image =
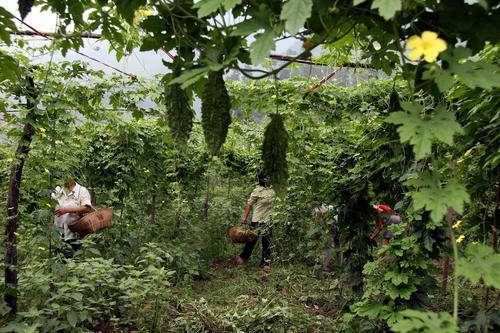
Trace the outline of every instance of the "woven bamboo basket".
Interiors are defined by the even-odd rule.
[[[248,243],[253,241],[256,239],[257,235],[255,232],[247,228],[245,228],[241,226],[234,226],[228,230],[228,234],[229,238],[234,242],[232,243]]]
[[[98,209],[94,208],[93,207],[94,211],[73,222],[67,225],[72,232],[75,232],[82,236],[88,235],[110,227],[113,223],[113,208],[106,208]]]

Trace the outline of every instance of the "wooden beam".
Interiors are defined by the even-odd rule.
[[[282,55],[276,54],[272,54],[268,57],[271,59],[281,61],[292,61],[294,62],[306,64],[318,66],[334,67],[357,68],[367,68],[369,69],[374,68],[369,64],[355,63],[347,62],[337,66],[332,66],[334,65],[326,63],[311,61],[313,60],[303,59],[299,59],[294,56]]]

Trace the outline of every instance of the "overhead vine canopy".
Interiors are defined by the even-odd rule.
[[[490,90],[498,86],[500,79],[499,67],[494,63],[476,55],[488,53],[500,39],[500,29],[494,29],[500,18],[500,7],[497,1],[415,0],[394,1],[380,0],[289,0],[285,1],[221,0],[173,0],[169,1],[143,0],[88,0],[82,1],[44,0],[36,3],[44,10],[56,13],[59,18],[57,45],[64,55],[70,49],[77,50],[83,45],[81,33],[100,30],[119,58],[138,46],[142,50],[171,51],[175,54],[173,62],[165,62],[166,66],[175,71],[175,75],[168,74],[164,79],[167,94],[176,101],[169,101],[171,132],[184,143],[190,135],[193,112],[188,103],[193,92],[203,98],[203,118],[205,137],[212,153],[217,155],[225,139],[230,121],[229,104],[222,74],[229,69],[237,70],[250,79],[264,78],[275,74],[290,64],[293,60],[271,69],[259,66],[269,55],[279,39],[295,38],[303,42],[303,50],[296,58],[309,58],[314,49],[324,46],[338,55],[332,65],[340,66],[349,59],[353,48],[361,55],[360,62],[370,64],[373,68],[405,79],[413,92],[423,91],[434,100],[428,106],[415,102],[401,103],[401,109],[389,118],[390,122],[400,125],[401,140],[412,145],[417,159],[425,159],[432,154],[432,143],[437,140],[452,145],[454,135],[462,131],[446,105],[441,102],[453,84],[458,81],[471,89]],[[0,7],[0,38],[7,44],[11,43],[10,32],[16,32],[13,14]],[[1,76],[13,79],[16,75],[15,59],[3,52],[0,59]],[[19,0],[19,9],[22,19],[29,14],[33,1]],[[216,87],[217,93],[209,92]]]
[[[57,15],[58,21],[53,47],[63,54],[82,48],[85,33],[99,31],[119,59],[135,50],[169,52],[173,61],[163,61],[169,72],[161,81],[167,121],[176,144],[186,147],[193,129],[193,99],[195,95],[202,99],[202,128],[207,151],[212,155],[222,155],[231,120],[231,102],[252,98],[257,100],[264,96],[231,96],[224,75],[230,70],[238,71],[248,79],[274,78],[295,60],[312,58],[313,50],[328,50],[322,59],[334,67],[356,64],[384,72],[395,81],[391,93],[387,93],[388,107],[377,114],[379,125],[372,135],[392,130],[399,137],[389,142],[409,146],[410,156],[404,155],[404,174],[392,175],[391,181],[399,183],[398,194],[411,201],[411,217],[420,216],[426,228],[416,231],[422,238],[447,224],[456,262],[458,254],[452,223],[453,214],[461,214],[471,197],[463,179],[456,175],[456,166],[470,155],[473,149],[482,149],[481,165],[494,183],[498,181],[500,154],[498,147],[498,114],[494,115],[500,83],[499,51],[500,31],[500,4],[498,0],[240,0],[90,0],[75,1],[57,0],[18,0],[20,19],[0,6],[0,42],[12,45],[12,36],[34,5]],[[362,268],[368,260],[367,224],[375,177],[389,193],[392,186],[385,183],[383,166],[391,165],[372,159],[365,178],[350,174],[350,168],[361,168],[356,162],[359,146],[350,143],[348,133],[335,139],[350,150],[341,154],[343,169],[335,175],[344,177],[338,200],[351,215],[343,217],[344,229],[351,237],[348,250],[352,272],[361,293],[364,276],[376,278],[385,263],[380,259]],[[262,162],[279,194],[287,194],[289,173],[287,159],[288,138],[287,119],[293,112],[281,98],[279,89],[272,97],[276,107],[266,128],[261,149]],[[385,316],[389,305],[377,301],[384,287],[376,285],[354,309],[361,316],[384,317],[391,324],[404,317],[408,320],[392,327],[405,333],[404,325],[415,325],[419,315],[411,312],[399,313],[399,318]],[[26,81],[21,60],[0,49],[0,82]],[[298,39],[302,45],[301,53],[271,68],[263,64],[282,39]],[[393,283],[386,293],[398,304],[410,301],[417,289],[398,289],[409,276],[385,276],[384,280]],[[454,329],[458,322],[458,279],[454,275],[453,318],[431,314],[427,319]],[[26,140],[20,140],[22,158],[17,157],[17,178],[20,183],[22,167],[34,134],[32,123],[35,118],[26,120]],[[15,272],[16,214],[11,214],[7,246],[10,257],[6,271]],[[411,254],[413,269],[417,277],[427,263],[422,263],[418,245],[402,240],[400,246]],[[468,151],[442,153],[443,146],[451,150],[459,135],[467,135]],[[486,286],[498,286],[498,274],[485,270],[478,275],[467,272],[474,282],[484,273]],[[37,115],[37,95],[28,97],[28,114]],[[493,254],[485,251],[478,269],[486,267]],[[372,154],[388,142],[368,148]],[[364,142],[364,128],[354,142]],[[15,285],[17,281],[14,273],[7,282]],[[399,272],[398,261],[389,273]],[[429,257],[434,245],[426,243]],[[308,94],[307,99],[326,98]],[[464,260],[460,265],[460,271],[466,271]],[[479,112],[486,115],[476,122]],[[260,102],[249,101],[253,108]],[[349,121],[350,126],[356,126],[356,120]],[[396,88],[405,92],[402,98]],[[160,165],[155,171],[161,173]]]
[[[321,46],[326,47],[337,55],[331,65],[340,66],[351,59],[352,49],[362,56],[357,60],[374,68],[407,80],[409,88],[415,92],[422,91],[434,100],[428,105],[422,105],[418,102],[393,103],[395,113],[387,120],[398,125],[402,141],[412,144],[417,159],[427,159],[432,153],[432,143],[436,141],[452,144],[454,135],[461,132],[461,128],[447,106],[441,102],[456,81],[472,89],[490,90],[498,86],[500,79],[499,67],[494,63],[476,55],[488,53],[500,39],[500,30],[492,28],[500,21],[500,7],[497,1],[415,0],[394,1],[380,0],[271,0],[265,1],[243,0],[175,0],[167,1],[145,0],[90,0],[82,1],[44,0],[36,3],[44,10],[56,13],[59,18],[57,46],[64,55],[69,49],[78,50],[83,44],[81,33],[100,30],[119,58],[139,46],[142,51],[154,50],[172,51],[174,62],[164,62],[176,75],[167,74],[163,80],[169,100],[169,121],[172,131],[182,144],[189,137],[193,115],[190,96],[195,93],[203,99],[203,122],[206,141],[212,154],[218,154],[225,140],[230,122],[230,107],[222,74],[229,69],[237,70],[250,79],[260,79],[274,75],[289,65],[294,59],[272,69],[259,66],[269,55],[279,39],[293,38],[303,41],[303,50],[295,59],[310,58],[313,50]],[[8,45],[11,41],[9,32],[15,32],[14,15],[0,7],[0,38]],[[1,76],[14,79],[16,72],[15,59],[2,52],[0,60]],[[29,14],[33,1],[19,0],[19,8],[22,18]],[[454,208],[459,208],[468,197],[462,194]],[[281,178],[274,180],[280,188],[286,185]],[[434,213],[434,218],[441,218],[442,214]],[[443,206],[433,211],[443,212]]]

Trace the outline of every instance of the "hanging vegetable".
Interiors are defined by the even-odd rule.
[[[264,163],[264,169],[270,180],[273,187],[278,195],[281,196],[286,193],[288,182],[288,169],[286,155],[288,144],[288,135],[285,128],[282,116],[278,114],[271,114],[271,121],[267,126],[265,130],[262,151],[262,159]]]
[[[193,120],[194,112],[190,104],[190,100],[185,90],[182,89],[179,84],[174,84],[170,85],[167,85],[165,89],[165,95],[167,115],[167,119],[171,134],[177,144],[184,146],[187,144],[193,125]]]
[[[231,122],[231,117],[230,112],[231,106],[230,97],[226,88],[223,76],[223,71],[211,72],[208,76],[208,81],[203,92],[202,105],[202,125],[206,142],[208,146],[209,150],[212,155],[218,155],[221,147],[225,141],[228,132],[228,128]]]

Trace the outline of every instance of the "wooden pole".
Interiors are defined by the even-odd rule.
[[[7,198],[7,222],[5,232],[6,239],[5,244],[6,250],[5,265],[5,284],[7,288],[4,298],[10,309],[10,313],[14,315],[17,313],[17,288],[18,282],[16,264],[17,266],[17,240],[16,233],[18,226],[18,210],[20,198],[20,191],[23,167],[27,156],[31,148],[31,144],[35,130],[34,125],[36,122],[36,100],[37,96],[33,79],[32,77],[26,77],[27,105],[28,113],[26,117],[21,137],[19,141],[15,156],[16,158],[10,174]]]

